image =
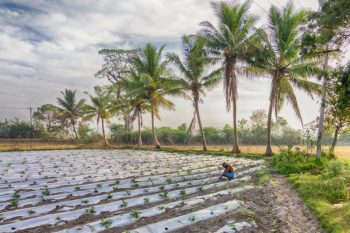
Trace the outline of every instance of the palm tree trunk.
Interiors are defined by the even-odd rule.
[[[104,140],[105,146],[108,146],[108,142],[105,135],[105,131],[104,120],[105,119],[101,118],[102,131]]]
[[[272,114],[273,108],[275,104],[276,95],[277,91],[277,78],[273,76],[272,85],[270,97],[270,101],[268,113],[267,124],[267,137],[266,150],[265,155],[268,156],[272,156],[271,139],[271,132],[272,118]]]
[[[155,128],[154,110],[154,106],[152,105],[151,113],[152,127],[152,131],[153,143],[156,149],[160,149],[160,144],[157,138]]]
[[[323,133],[324,117],[325,106],[326,94],[327,76],[327,74],[326,73],[323,77],[322,88],[322,93],[320,111],[319,122],[318,129],[317,144],[317,148],[316,155],[318,160],[322,159],[321,158],[321,154],[322,150],[321,151]],[[324,64],[324,68],[327,72],[328,64],[328,52],[326,52]],[[328,44],[326,47],[326,50],[328,50]]]
[[[335,129],[333,140],[331,145],[330,150],[329,152],[332,153],[334,153],[334,151],[337,141],[338,136],[340,129],[340,128],[338,125]]]
[[[232,96],[233,113],[233,147],[232,152],[237,154],[240,153],[240,150],[238,142],[237,131],[237,112],[236,101],[236,97],[235,97],[233,92],[232,91],[233,98]]]
[[[139,109],[137,114],[138,122],[138,145],[139,147],[142,146],[142,142],[141,127],[141,112]]]
[[[198,100],[195,100],[195,109],[197,116],[199,126],[202,139],[203,147],[203,151],[207,151],[207,144],[203,129],[202,125],[199,111]]]
[[[78,141],[79,138],[76,130],[75,123],[76,122],[72,122],[72,126],[75,137]]]

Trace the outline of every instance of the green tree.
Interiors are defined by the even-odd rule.
[[[207,21],[200,23],[203,28],[199,34],[199,37],[204,40],[211,54],[223,59],[224,73],[224,89],[226,100],[226,106],[229,111],[232,102],[233,114],[233,128],[234,132],[233,143],[233,147],[232,151],[235,153],[240,153],[237,135],[237,106],[236,104],[238,95],[237,92],[237,74],[250,74],[248,69],[241,64],[245,62],[246,53],[249,51],[250,40],[254,37],[254,33],[253,29],[256,19],[248,13],[251,2],[252,1],[248,0],[241,5],[235,2],[231,4],[222,1],[213,3],[212,4],[219,23],[217,27]]]
[[[349,98],[350,86],[350,68],[346,68],[340,67],[333,73],[333,77],[330,81],[328,87],[326,102],[325,115],[325,120],[326,124],[330,129],[334,130],[334,134],[331,146],[330,148],[330,152],[333,153],[337,142],[338,137],[342,132],[350,127],[350,102]]]
[[[322,94],[320,104],[320,111],[318,128],[317,139],[317,150],[316,155],[319,160],[321,157],[321,151],[323,132],[323,128],[325,116],[326,99],[328,80],[329,57],[340,51],[340,46],[350,38],[350,16],[349,12],[350,8],[350,2],[347,0],[319,0],[319,10],[311,14],[308,26],[308,31],[303,36],[303,48],[302,53],[315,54],[323,57],[324,62],[323,67],[325,71],[321,77],[322,79]]]
[[[74,135],[76,139],[79,139],[77,132],[76,127],[77,122],[84,117],[85,109],[85,99],[81,99],[77,101],[76,96],[76,90],[72,91],[74,90],[65,89],[64,93],[63,91],[61,92],[64,98],[57,98],[57,102],[59,106],[56,106],[58,113],[60,117],[63,122],[68,121],[72,128]]]
[[[163,107],[169,109],[174,109],[174,104],[165,97],[169,95],[179,95],[183,94],[181,90],[181,83],[172,73],[168,67],[168,61],[162,59],[162,53],[164,46],[158,49],[151,44],[149,42],[144,48],[140,49],[136,55],[131,57],[131,64],[133,65],[134,69],[136,80],[126,80],[124,83],[130,95],[137,93],[137,96],[142,96],[149,102],[151,115],[153,143],[156,148],[160,148],[160,144],[156,136],[155,123],[155,117],[159,117],[159,107]]]
[[[282,9],[278,9],[275,5],[271,7],[269,13],[269,27],[270,37],[263,30],[259,31],[262,40],[260,45],[260,49],[255,52],[249,60],[251,64],[255,67],[257,73],[266,74],[271,78],[271,84],[270,101],[267,120],[267,138],[265,155],[272,156],[271,141],[271,131],[273,110],[275,110],[276,117],[286,100],[290,103],[298,119],[302,122],[302,119],[294,89],[300,89],[312,97],[314,93],[319,93],[319,84],[307,80],[307,76],[319,73],[317,60],[313,59],[308,56],[300,56],[300,49],[299,28],[307,19],[307,14],[304,10],[296,12],[292,2],[288,2]]]
[[[109,119],[113,116],[113,107],[111,101],[111,93],[107,90],[99,86],[95,86],[94,89],[94,96],[89,94],[88,92],[85,93],[89,95],[92,105],[86,105],[86,118],[92,118],[96,116],[97,120],[97,126],[99,123],[99,121],[101,121],[101,125],[105,146],[108,146],[108,142],[106,138],[105,129],[105,123],[107,123]]]
[[[203,129],[200,115],[199,110],[199,102],[203,102],[202,98],[205,94],[206,90],[210,90],[216,86],[219,82],[221,78],[221,69],[215,70],[206,75],[205,74],[207,66],[212,62],[208,57],[206,52],[204,48],[204,44],[202,40],[196,40],[192,38],[184,36],[182,39],[183,47],[182,45],[183,57],[182,61],[179,56],[174,53],[167,54],[168,59],[178,68],[182,75],[182,80],[183,90],[190,93],[194,108],[195,114],[194,118],[197,117],[198,122],[202,140],[203,148],[204,151],[207,151],[207,144]]]

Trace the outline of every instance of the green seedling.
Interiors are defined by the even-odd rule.
[[[90,203],[89,202],[89,200],[85,199],[87,200],[84,200],[80,201],[84,204]]]
[[[27,211],[28,215],[34,215],[36,212],[34,210],[31,210]]]
[[[46,187],[45,188],[42,192],[42,195],[46,196],[50,195],[49,189]]]
[[[171,184],[172,183],[172,179],[168,177],[166,180],[168,184]]]
[[[78,185],[76,188],[75,186],[75,191],[79,191],[81,189]]]
[[[159,206],[158,209],[161,210],[165,208],[164,206]]]
[[[141,212],[135,210],[131,212],[130,215],[136,219],[137,219],[141,216],[140,215]]]
[[[16,198],[17,199],[12,199],[11,202],[11,206],[13,207],[17,207],[18,205],[18,199]]]
[[[140,187],[139,186],[139,184],[137,183],[135,183],[131,186],[134,188]]]
[[[198,186],[200,187],[197,187],[198,192],[199,191],[203,191],[203,187],[202,186]]]
[[[164,186],[160,186],[159,189],[160,190],[162,191],[166,188]]]
[[[186,191],[184,189],[180,191],[180,194],[181,196],[185,196],[186,195]]]
[[[107,197],[107,199],[112,199],[113,197],[113,195],[112,194],[108,194]]]
[[[164,200],[168,200],[169,199],[168,192],[164,192],[159,194]]]
[[[126,193],[127,195],[131,195],[131,194],[129,190],[127,190]]]
[[[121,207],[127,207],[128,205],[128,203],[127,202],[123,200],[120,206]]]
[[[110,228],[112,225],[112,221],[110,220],[101,220],[100,225],[104,226],[106,228]]]
[[[97,184],[96,187],[97,188],[101,188],[103,186],[101,184]]]
[[[147,197],[145,197],[144,200],[145,203],[148,203],[149,202],[149,198]]]
[[[143,193],[148,193],[149,189],[145,189],[144,188]]]
[[[120,183],[119,179],[118,181],[117,179],[114,184],[117,185],[121,184]]]
[[[191,216],[190,218],[189,216],[189,221],[194,222],[196,220],[195,216]]]
[[[91,207],[87,209],[86,208],[86,213],[89,214],[95,214],[96,212],[96,211],[95,207]]]
[[[114,186],[113,189],[113,191],[117,191],[118,190],[118,186]]]

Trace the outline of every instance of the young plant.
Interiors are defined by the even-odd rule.
[[[186,194],[186,193],[185,189],[184,189],[180,191],[180,194],[183,198]]]
[[[96,212],[95,206],[94,208],[93,206],[91,207],[87,209],[86,208],[86,213],[89,214],[95,214]]]
[[[42,195],[45,196],[51,195],[50,194],[48,187],[44,187],[46,188],[42,191]]]
[[[164,192],[162,193],[158,194],[165,200],[169,200],[168,192]]]
[[[100,225],[104,226],[106,228],[110,228],[112,225],[112,220],[101,220]]]
[[[149,198],[147,197],[145,197],[144,200],[145,203],[148,203],[149,202]]]
[[[134,188],[140,187],[139,186],[139,184],[137,183],[135,183],[131,186]]]
[[[190,218],[189,216],[189,221],[194,222],[196,220],[195,216],[191,216]]]
[[[113,195],[112,194],[108,194],[107,197],[107,199],[112,199],[113,197]]]
[[[121,207],[127,207],[128,206],[128,202],[127,202],[123,200],[120,206]]]
[[[36,212],[33,210],[28,210],[27,212],[29,216],[30,214],[30,216],[35,214]]]
[[[171,184],[172,183],[172,179],[168,177],[166,180],[168,184]]]
[[[149,189],[145,189],[144,188],[143,193],[148,193]]]
[[[84,204],[90,203],[89,202],[89,200],[88,199],[80,201]]]
[[[137,219],[141,216],[140,215],[141,212],[135,210],[131,212],[130,215],[136,219]]]

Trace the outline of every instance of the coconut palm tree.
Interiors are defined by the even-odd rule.
[[[195,113],[194,118],[197,117],[198,122],[203,144],[203,150],[207,151],[206,139],[204,133],[203,129],[200,115],[199,110],[199,102],[202,102],[202,96],[205,95],[205,91],[211,89],[217,85],[221,79],[221,69],[214,70],[205,76],[206,67],[211,63],[211,59],[209,59],[204,48],[204,43],[200,40],[194,40],[189,37],[183,37],[182,39],[183,47],[182,45],[183,57],[182,61],[179,56],[174,53],[167,54],[168,59],[179,69],[183,76],[182,80],[183,82],[183,90],[191,93],[192,99],[193,104]]]
[[[99,86],[95,86],[94,88],[95,96],[91,95],[87,92],[85,93],[89,95],[92,105],[87,105],[86,108],[86,118],[91,118],[96,116],[97,118],[97,124],[98,126],[100,119],[101,121],[101,125],[105,146],[108,146],[109,144],[106,138],[105,131],[105,122],[109,122],[108,121],[113,115],[113,110],[112,112],[113,107],[111,101],[111,96],[110,92],[106,90]]]
[[[211,55],[214,55],[223,58],[224,74],[224,91],[226,99],[226,106],[229,111],[232,102],[233,114],[233,128],[234,132],[233,139],[233,147],[232,151],[235,153],[240,153],[237,135],[237,107],[236,103],[238,95],[237,90],[237,75],[249,72],[242,64],[245,62],[245,55],[249,47],[250,41],[254,34],[253,26],[254,26],[256,19],[248,13],[251,1],[247,0],[242,5],[235,2],[231,4],[224,2],[213,2],[212,5],[219,22],[217,27],[207,21],[201,23],[200,25],[203,27],[198,36],[205,41]]]
[[[319,61],[309,57],[300,55],[300,37],[299,28],[307,19],[307,14],[304,10],[296,12],[291,1],[282,9],[278,9],[275,5],[271,7],[269,13],[269,27],[270,37],[265,31],[259,30],[260,44],[255,48],[259,48],[247,58],[257,73],[266,74],[271,80],[271,88],[269,100],[270,100],[268,112],[267,127],[267,142],[265,155],[272,156],[271,141],[271,135],[272,115],[274,109],[276,116],[286,101],[290,103],[298,119],[302,122],[302,118],[295,93],[295,89],[301,90],[311,96],[319,93],[320,89],[318,84],[307,80],[307,76],[319,74],[320,70],[317,66]]]
[[[181,82],[173,75],[168,67],[168,61],[162,59],[162,53],[164,46],[158,49],[151,44],[149,42],[144,48],[140,49],[136,55],[131,58],[131,63],[134,68],[132,78],[121,82],[124,86],[129,96],[138,96],[148,101],[150,107],[152,126],[152,131],[153,143],[156,148],[160,148],[160,144],[156,136],[155,123],[155,117],[159,118],[159,107],[163,107],[171,110],[174,109],[174,104],[165,97],[168,95],[185,95],[181,90]]]
[[[79,139],[76,129],[76,124],[79,119],[83,118],[84,114],[85,106],[85,99],[80,99],[78,102],[76,99],[76,90],[71,90],[65,89],[64,93],[63,91],[61,92],[64,98],[57,98],[57,101],[59,106],[56,106],[57,110],[62,121],[64,121],[68,120],[71,125],[76,139]]]

